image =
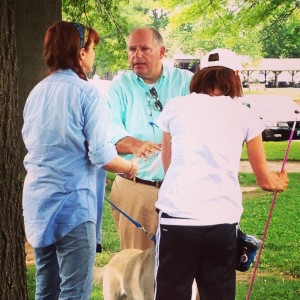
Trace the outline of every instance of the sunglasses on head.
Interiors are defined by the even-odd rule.
[[[155,99],[154,106],[155,109],[159,111],[162,111],[163,110],[163,106],[161,102],[158,98],[158,94],[155,88],[153,86],[149,91],[151,97]]]

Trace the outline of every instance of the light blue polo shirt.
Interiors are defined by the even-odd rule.
[[[131,136],[146,141],[152,141],[158,144],[162,142],[162,130],[156,126],[156,120],[161,113],[154,108],[155,98],[149,96],[149,91],[151,87],[144,82],[142,78],[138,77],[133,71],[126,71],[113,80],[108,90],[108,102],[111,112],[113,124],[112,129],[112,142],[115,144],[124,137]],[[177,96],[181,96],[189,94],[189,86],[193,73],[189,71],[173,67],[163,66],[162,77],[153,85],[157,91],[159,99],[164,106],[171,99]],[[162,165],[153,171],[152,166],[157,156],[153,156],[145,161],[139,160],[139,169],[137,177],[151,181],[161,180],[165,177]],[[121,155],[128,160],[133,158],[133,154]]]
[[[24,124],[22,130],[23,139],[28,152],[24,160],[24,165],[27,171],[23,191],[23,207],[26,235],[29,242],[33,247],[42,247],[47,246],[60,239],[81,223],[89,221],[96,223],[97,215],[97,185],[98,171],[96,166],[100,168],[115,158],[117,154],[115,147],[111,142],[110,131],[110,117],[106,101],[96,88],[86,81],[81,79],[71,70],[65,70],[54,73],[40,82],[31,92],[26,102],[24,110]],[[103,175],[101,180],[106,180]]]

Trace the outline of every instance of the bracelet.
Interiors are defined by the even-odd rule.
[[[134,167],[133,164],[132,160],[131,162],[131,166],[130,171],[125,174],[130,174],[132,171]]]

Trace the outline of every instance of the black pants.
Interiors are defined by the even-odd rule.
[[[167,225],[160,225],[157,234],[156,257],[155,300],[164,300],[168,299],[177,300],[190,300],[193,280],[196,279],[197,285],[201,300],[234,300],[235,296],[236,276],[235,272],[236,260],[236,224],[220,224],[222,225],[204,226],[189,226]]]

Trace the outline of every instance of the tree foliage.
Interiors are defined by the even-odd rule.
[[[63,19],[69,21],[76,21],[92,27],[100,34],[101,40],[100,44],[97,48],[97,59],[95,64],[98,68],[100,65],[104,72],[113,69],[114,65],[119,65],[120,68],[123,68],[125,59],[124,55],[125,41],[124,43],[125,37],[128,31],[127,23],[120,14],[118,6],[120,0],[89,0],[85,1],[79,0],[63,0]]]
[[[283,32],[292,32],[292,26],[288,25],[291,19],[297,19],[299,24],[299,12],[300,0],[252,0],[248,1],[216,0],[192,0],[184,2],[176,0],[162,0],[163,6],[170,12],[170,26],[169,31],[172,35],[176,35],[181,42],[176,45],[179,49],[185,51],[187,47],[191,53],[197,54],[196,48],[201,52],[205,52],[215,47],[228,47],[240,53],[254,57],[264,54],[270,57],[275,53],[269,52],[270,48],[266,46],[269,39],[274,40],[273,31],[279,24],[284,27]],[[281,42],[280,47],[276,47],[278,52],[281,52],[281,56],[290,57],[300,57],[296,50],[298,43],[292,48]],[[280,57],[277,53],[275,57]]]
[[[126,37],[131,29],[138,26],[152,26],[162,32],[167,48],[167,56],[171,57],[178,52],[190,54],[200,58],[203,53],[216,47],[225,47],[230,48],[240,54],[256,57],[300,57],[299,36],[299,16],[300,0],[292,0],[192,0],[186,1],[170,0],[69,0],[63,0],[63,18],[78,21],[92,26],[101,34],[101,42],[98,50],[96,62],[98,73],[128,68],[126,50]]]
[[[63,19],[68,20],[77,21],[95,28],[100,35],[101,39],[100,45],[97,48],[96,65],[97,69],[97,73],[102,73],[110,71],[115,71],[128,68],[126,45],[126,37],[133,28],[139,26],[152,26],[158,29],[165,27],[168,21],[165,12],[156,8],[157,4],[151,0],[141,2],[137,0],[128,1],[126,0],[63,0]]]
[[[284,58],[293,58],[300,57],[300,12],[297,11],[287,19],[283,21],[279,24],[273,21],[267,22],[266,21],[264,25],[260,35],[260,40],[262,44],[262,49],[263,57]]]

